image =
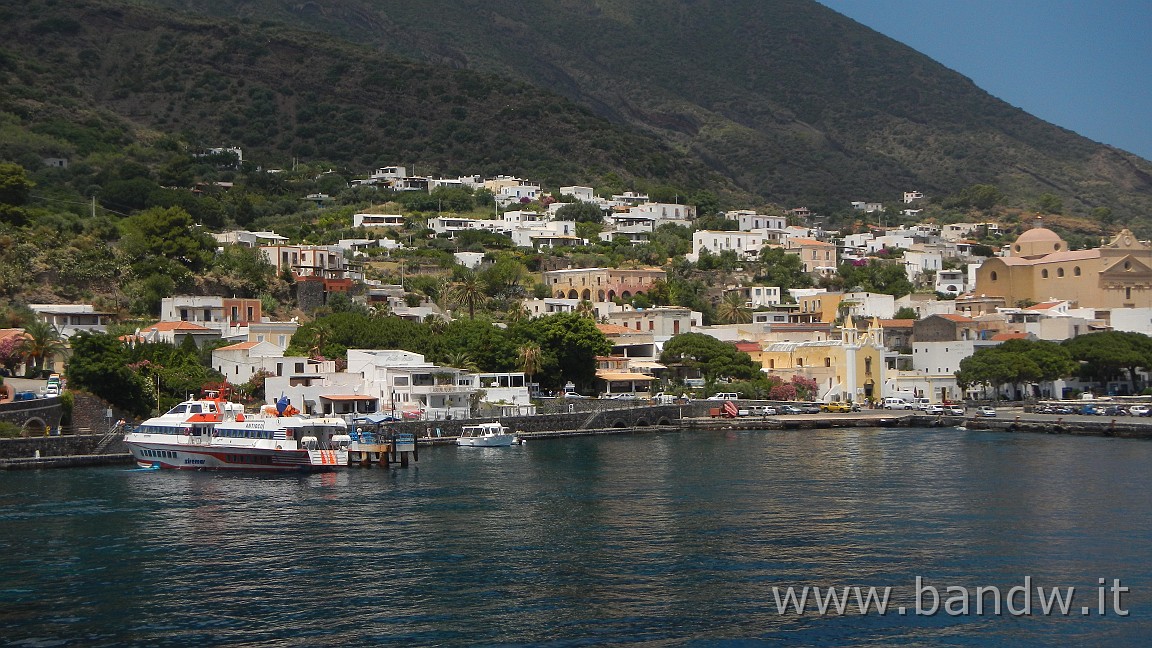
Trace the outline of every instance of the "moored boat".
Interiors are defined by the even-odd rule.
[[[340,418],[326,417],[282,416],[274,409],[256,414],[245,414],[240,405],[217,399],[207,398],[182,402],[163,415],[148,420],[125,435],[124,441],[141,467],[169,469],[283,471],[288,470],[325,471],[348,466],[348,437],[346,423]]]
[[[463,426],[456,445],[474,447],[497,447],[510,446],[519,442],[519,437],[509,432],[507,427],[502,425],[498,422],[490,422],[474,425]]]

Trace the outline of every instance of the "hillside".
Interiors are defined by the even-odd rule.
[[[279,21],[373,45],[387,52],[452,68],[481,70],[515,78],[569,97],[614,122],[657,135],[667,143],[698,158],[742,187],[773,201],[831,208],[856,199],[892,202],[902,191],[915,188],[938,197],[977,183],[996,184],[1020,206],[1030,206],[1045,192],[1061,197],[1068,212],[1109,206],[1122,221],[1147,222],[1152,206],[1152,163],[1125,152],[1097,143],[1033,117],[987,94],[967,79],[912,50],[810,0],[570,0],[390,3],[383,5],[365,0],[333,0],[323,3],[276,0],[148,0],[154,3],[257,22]]]
[[[554,186],[563,183],[617,183],[624,189],[638,179],[659,179],[685,190],[708,188],[724,194],[732,183],[652,136],[618,126],[555,94],[494,75],[406,60],[327,37],[284,28],[189,17],[121,2],[89,0],[63,5],[42,1],[0,11],[0,157],[37,166],[40,158],[119,152],[135,141],[154,143],[171,134],[199,146],[241,146],[249,159],[266,166],[288,166],[293,158],[323,160],[361,174],[376,166],[403,164],[421,174],[517,174]]]

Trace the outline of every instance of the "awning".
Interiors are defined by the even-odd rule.
[[[610,381],[635,381],[639,382],[646,381],[654,381],[658,378],[639,373],[623,372],[602,372],[598,371],[596,377],[599,379]]]
[[[377,397],[364,395],[320,395],[320,399],[331,401],[373,401],[377,400]]]
[[[667,367],[660,363],[652,361],[638,361],[634,360],[629,363],[630,368],[651,369],[666,369]]]

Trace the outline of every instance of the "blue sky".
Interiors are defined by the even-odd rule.
[[[1097,141],[1152,159],[1152,0],[817,0],[837,12],[909,46],[969,78],[991,94],[1038,117]]]

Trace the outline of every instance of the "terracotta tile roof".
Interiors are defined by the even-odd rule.
[[[1064,301],[1051,301],[1033,305],[1024,310],[1031,310],[1035,311],[1042,310],[1047,310],[1061,305],[1065,303]]]
[[[0,329],[0,340],[11,338],[25,337],[27,335],[23,329],[17,328],[10,328],[6,329]]]
[[[258,342],[247,341],[226,346],[215,349],[218,351],[245,350],[253,348],[260,343]]]
[[[1028,339],[1028,333],[997,333],[991,337],[991,341],[1005,341],[1015,339]]]
[[[936,316],[949,320],[953,322],[962,323],[971,323],[975,321],[975,320],[969,317],[961,315],[955,314],[941,314]]]
[[[601,333],[607,336],[614,335],[618,335],[632,332],[632,330],[624,326],[612,324],[596,324]]]
[[[762,351],[760,344],[756,342],[736,342],[735,345],[738,351],[749,353],[754,353]]]
[[[834,244],[808,238],[795,238],[793,237],[788,239],[788,243],[794,243],[805,246],[818,246],[835,247]]]
[[[913,327],[916,320],[912,319],[880,319],[879,322],[882,327],[889,328],[908,328]]]

